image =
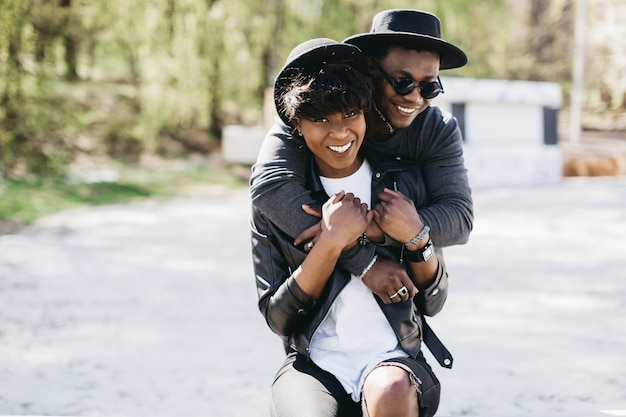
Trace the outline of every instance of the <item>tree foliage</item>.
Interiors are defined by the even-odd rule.
[[[132,161],[144,154],[184,155],[190,152],[210,152],[217,146],[223,125],[263,123],[263,96],[292,47],[305,39],[322,36],[341,40],[353,34],[368,31],[373,14],[387,8],[416,8],[433,12],[441,18],[444,37],[469,53],[470,65],[447,73],[459,76],[557,81],[568,91],[571,75],[573,19],[576,0],[493,0],[480,2],[466,0],[137,0],[0,0],[0,166],[10,177],[28,174],[54,175],[62,172],[81,155],[107,155]],[[618,0],[588,0],[588,95],[610,110],[623,106],[626,83],[624,73],[626,7]]]

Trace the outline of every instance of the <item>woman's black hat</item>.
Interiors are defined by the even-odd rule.
[[[277,75],[274,85],[274,99],[277,112],[283,121],[288,125],[288,121],[281,110],[281,100],[283,92],[283,87],[292,82],[294,76],[312,71],[316,68],[329,64],[348,64],[365,75],[368,76],[368,69],[366,59],[360,50],[356,46],[345,43],[340,43],[334,40],[327,38],[314,38],[297,45],[291,52],[287,58],[284,66]]]

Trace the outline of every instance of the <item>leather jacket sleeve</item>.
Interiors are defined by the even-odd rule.
[[[436,279],[429,287],[420,289],[420,290],[414,300],[420,312],[424,315],[429,316],[433,316],[439,313],[442,309],[447,298],[448,290],[448,275],[444,264],[440,258]]]
[[[269,221],[257,211],[253,210],[251,217],[252,245],[253,260],[258,299],[258,306],[268,325],[273,332],[281,336],[288,336],[299,331],[310,319],[312,310],[315,305],[315,300],[300,289],[283,254],[288,253],[293,254],[296,248],[285,248],[286,243],[292,240],[276,238],[275,234],[280,233]],[[299,260],[294,264],[300,264],[302,260]],[[306,256],[303,251],[302,259]]]

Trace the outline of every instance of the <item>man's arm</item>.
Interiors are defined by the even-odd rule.
[[[289,236],[294,237],[301,233],[304,229],[317,223],[319,219],[305,213],[301,208],[302,204],[317,205],[304,185],[305,177],[310,159],[310,152],[302,145],[292,138],[289,127],[277,119],[275,123],[264,139],[256,162],[252,167],[252,173],[250,181],[250,197],[255,207],[273,223]]]
[[[417,210],[424,223],[431,227],[430,235],[435,245],[440,247],[466,243],[468,239],[473,226],[473,202],[466,169],[464,164],[462,135],[455,118],[450,115],[442,114],[438,109],[428,114],[417,141],[416,157],[422,169],[428,193],[428,205]]]
[[[319,219],[305,213],[302,209],[303,204],[314,206],[318,203],[313,200],[310,193],[305,186],[305,178],[311,156],[310,151],[291,136],[291,129],[277,118],[275,124],[265,137],[256,162],[252,168],[252,175],[250,181],[250,196],[255,207],[265,216],[285,233],[293,238],[297,236],[305,229],[317,223]],[[373,244],[365,246],[358,246],[342,254],[338,266],[355,275],[360,275],[373,258],[374,252]]]
[[[421,168],[426,186],[427,196],[427,205],[419,208],[418,212],[425,224],[430,226],[431,238],[437,247],[441,247],[466,243],[473,226],[473,203],[463,156],[463,146],[461,133],[456,120],[449,114],[443,114],[438,107],[430,107],[407,128],[398,130],[391,138],[381,142],[365,141],[364,145],[369,151],[407,159],[418,163]]]

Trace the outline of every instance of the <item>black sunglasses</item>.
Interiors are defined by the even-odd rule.
[[[432,99],[444,92],[439,76],[437,76],[437,81],[427,82],[423,81],[416,84],[412,78],[406,77],[392,79],[384,70],[380,64],[375,59],[371,61],[374,62],[387,81],[393,88],[396,93],[403,96],[410,94],[415,88],[418,88],[421,96],[426,99]]]

